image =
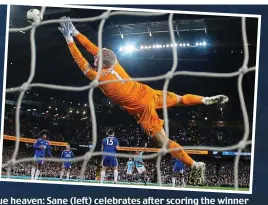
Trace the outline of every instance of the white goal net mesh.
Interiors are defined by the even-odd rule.
[[[88,97],[92,127],[92,140],[93,147],[85,155],[71,159],[70,161],[83,161],[83,163],[80,174],[80,178],[82,179],[86,170],[86,166],[90,159],[95,156],[101,156],[104,152],[94,151],[97,143],[97,124],[93,96],[93,92],[100,84],[104,84],[113,82],[115,81],[109,81],[99,82],[100,72],[102,65],[102,52],[100,52],[100,63],[98,67],[98,74],[95,80],[88,85],[80,87],[76,87],[36,83],[32,83],[36,72],[36,47],[35,34],[38,27],[48,24],[59,24],[59,19],[44,21],[38,24],[22,28],[15,28],[9,29],[9,32],[17,32],[30,30],[31,56],[31,62],[30,75],[27,81],[20,86],[6,89],[6,93],[19,92],[17,103],[15,116],[16,136],[15,148],[12,157],[9,161],[2,165],[2,168],[11,167],[19,163],[33,161],[33,158],[26,158],[17,160],[20,142],[19,139],[21,135],[20,124],[20,109],[24,95],[28,89],[35,87],[59,90],[72,91],[76,91],[76,92],[88,90]],[[211,151],[215,150],[219,151],[238,150],[239,153],[248,145],[249,145],[253,142],[249,139],[250,129],[250,125],[242,88],[243,77],[249,72],[256,70],[256,66],[248,67],[249,55],[246,27],[246,17],[242,17],[241,22],[243,45],[243,51],[244,57],[243,64],[235,72],[227,73],[176,71],[178,60],[177,47],[172,47],[173,63],[172,68],[164,75],[154,77],[134,78],[130,80],[143,81],[148,81],[165,80],[163,91],[167,91],[170,80],[175,76],[190,76],[216,78],[227,78],[238,77],[237,86],[242,114],[243,115],[244,131],[243,137],[238,144],[225,147],[195,146],[185,146],[184,149],[192,149],[207,150]],[[100,20],[98,32],[98,47],[102,49],[102,35],[105,22],[109,17],[117,15],[146,16],[153,16],[164,15],[166,13],[144,12],[113,11],[109,10],[104,12],[100,15],[95,17],[70,19],[74,22],[90,22]],[[166,148],[166,146],[163,146],[160,152],[146,155],[143,156],[143,159],[151,159],[156,158],[157,175],[159,186],[162,186],[161,177],[161,170],[160,163],[163,155],[171,151]],[[168,137],[169,135],[169,121],[166,103],[166,92],[164,92],[164,96],[163,103],[164,103],[163,114],[165,123],[164,127]],[[239,154],[235,156],[234,169],[234,185],[237,190],[238,187],[238,177],[240,156]],[[175,40],[173,24],[173,13],[169,13],[169,17],[168,21],[171,44],[175,45]],[[109,155],[111,155],[123,158],[135,157],[131,154],[118,153]],[[65,159],[57,158],[46,158],[46,161],[59,162],[63,162]],[[47,8],[42,6],[41,13],[44,14]]]

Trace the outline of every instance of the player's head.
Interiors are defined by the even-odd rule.
[[[110,129],[107,131],[107,135],[110,136],[114,136],[115,134],[115,130],[114,129]]]
[[[69,151],[70,149],[70,145],[66,145],[66,150]]]
[[[41,138],[45,140],[46,139],[47,139],[49,133],[48,130],[42,130],[41,132],[40,130],[39,136],[40,134]]]
[[[103,48],[102,50],[103,66],[101,67],[105,68],[109,68],[113,67],[113,66],[117,61],[117,57],[115,53],[111,50],[106,48]],[[97,67],[99,63],[99,54],[95,56],[94,57],[94,66]]]
[[[129,158],[129,161],[132,161],[132,158]]]

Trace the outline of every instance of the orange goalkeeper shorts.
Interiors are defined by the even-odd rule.
[[[142,103],[142,105],[135,107],[137,108],[126,109],[130,112],[129,113],[135,116],[138,122],[149,136],[155,136],[155,134],[159,132],[162,128],[164,123],[164,120],[160,119],[156,111],[156,109],[164,108],[163,107],[163,91],[161,90],[153,90],[151,94],[150,92],[146,97],[145,95],[145,99],[141,99],[141,102],[145,102],[147,103]],[[176,94],[172,92],[167,92],[166,98],[167,100],[167,107],[169,107],[174,106],[178,104],[178,100]]]

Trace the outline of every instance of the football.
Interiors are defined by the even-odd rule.
[[[27,13],[27,19],[29,23],[34,24],[40,23],[42,20],[42,16],[40,10],[36,9],[30,9]]]

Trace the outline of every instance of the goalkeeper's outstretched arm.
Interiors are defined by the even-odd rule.
[[[74,42],[72,35],[71,37],[72,32],[71,25],[69,21],[61,21],[60,23],[61,27],[59,27],[59,29],[65,38],[68,45],[70,51],[73,57],[73,58],[81,70],[90,80],[94,80],[97,74],[98,73],[94,70],[93,69],[85,58],[84,58]],[[67,20],[67,18],[66,17],[62,17],[61,20]]]
[[[82,46],[83,45],[86,49],[86,50],[94,56],[96,56],[98,54],[99,50],[100,49],[85,36],[78,31],[75,27],[71,21],[69,17],[67,18],[65,18],[69,20],[68,23],[71,30],[72,35],[76,37],[76,38]]]
[[[97,74],[98,73],[94,70],[93,69],[86,59],[84,58],[79,50],[73,41],[71,42],[69,42],[68,45],[70,51],[73,57],[73,58],[79,67],[82,72],[91,80],[94,80]]]

